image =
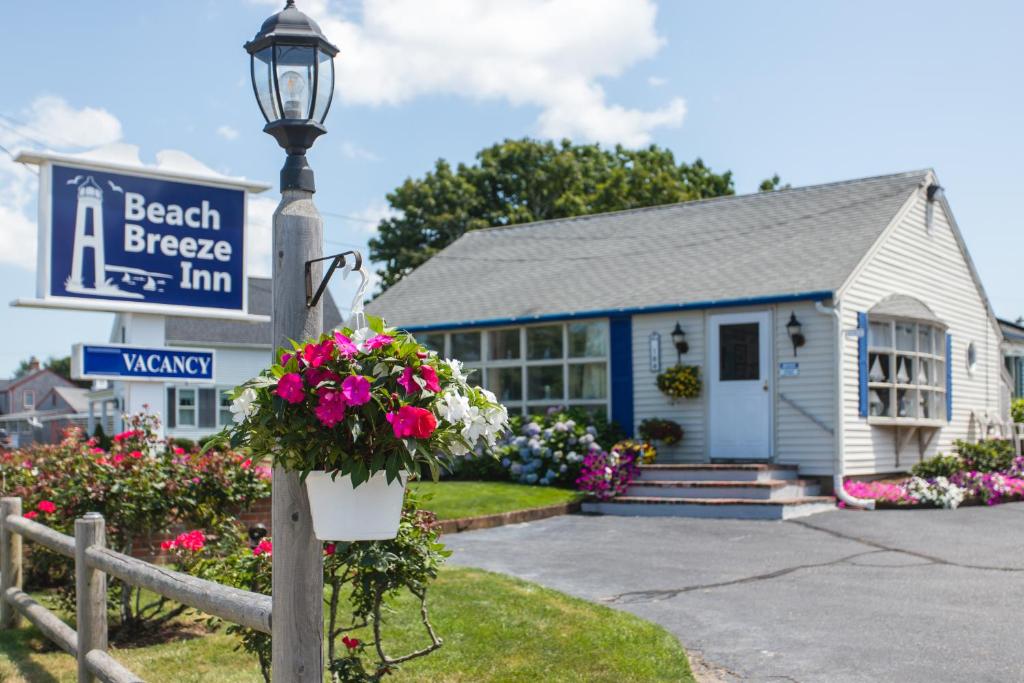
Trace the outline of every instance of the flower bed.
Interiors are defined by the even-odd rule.
[[[879,506],[890,507],[926,506],[954,509],[963,505],[992,505],[1024,499],[1024,457],[1015,456],[1010,442],[992,439],[975,443],[957,442],[957,453],[950,455],[938,455],[914,466],[911,477],[899,482],[875,482],[849,481],[843,482],[846,492],[857,498],[875,500]]]

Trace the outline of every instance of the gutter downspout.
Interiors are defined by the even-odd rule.
[[[836,298],[834,306],[828,307],[820,301],[815,301],[815,309],[822,314],[834,317],[835,347],[835,411],[834,428],[835,454],[833,482],[834,496],[848,506],[874,510],[876,501],[857,498],[849,494],[843,486],[844,474],[844,400],[844,376],[843,369],[844,343],[845,339],[842,328],[841,304]]]

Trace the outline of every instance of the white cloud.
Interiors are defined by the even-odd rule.
[[[647,81],[650,86],[655,88],[662,87],[668,83],[668,79],[663,77],[657,76],[649,76]]]
[[[381,160],[375,153],[352,142],[347,140],[342,142],[340,147],[342,155],[346,159],[367,161],[374,162]]]
[[[378,225],[382,220],[399,215],[399,212],[394,209],[383,200],[375,200],[362,209],[351,214],[352,218],[357,219],[348,221],[349,226],[355,228],[367,235],[371,236],[376,234]]]
[[[272,233],[272,225],[273,215],[279,203],[278,199],[261,195],[249,195],[247,207],[248,251],[246,256],[249,268],[249,275],[259,277],[269,277],[271,273]]]
[[[238,138],[240,133],[237,129],[225,124],[220,126],[216,129],[216,133],[225,140],[232,141]]]
[[[600,79],[619,76],[634,64],[653,57],[665,42],[655,31],[655,0],[363,0],[357,17],[329,0],[307,0],[301,8],[319,22],[326,35],[342,49],[336,60],[337,98],[345,104],[398,105],[423,95],[445,93],[481,100],[503,100],[515,106],[539,106],[538,133],[551,137],[565,136],[633,146],[648,144],[654,128],[680,125],[685,115],[685,102],[677,96],[655,110],[641,110],[609,102]]]

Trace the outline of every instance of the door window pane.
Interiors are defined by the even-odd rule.
[[[463,361],[481,361],[481,336],[479,332],[462,332],[460,333],[452,333],[451,338],[451,357]]]
[[[508,330],[497,330],[489,332],[489,351],[488,355],[490,360],[513,360],[521,358],[520,343],[520,333],[519,329],[510,329]]]
[[[589,357],[602,357],[607,354],[606,343],[606,325],[602,322],[582,322],[568,324],[569,356],[574,358]]]
[[[554,326],[530,327],[526,329],[527,342],[527,355],[529,360],[543,360],[558,359],[563,357],[562,346],[562,337],[563,329],[561,325]]]
[[[487,371],[487,388],[495,394],[499,401],[522,401],[522,370],[519,366],[511,368],[492,368]]]
[[[445,337],[444,333],[422,333],[416,336],[417,341],[429,350],[434,351],[440,355],[444,356],[444,345]]]
[[[607,397],[607,365],[603,363],[587,363],[569,365],[569,399],[602,399]]]
[[[743,323],[739,324],[721,325],[719,329],[719,381],[729,381],[760,380],[759,355],[759,323]]]
[[[527,368],[528,398],[532,400],[561,400],[564,396],[563,369],[562,364],[552,366],[535,366]]]

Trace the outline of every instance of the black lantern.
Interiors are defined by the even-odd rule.
[[[674,329],[671,333],[671,339],[677,351],[678,358],[680,361],[682,355],[688,352],[689,348],[685,332],[677,321]]]
[[[789,321],[786,326],[786,329],[794,348],[794,356],[797,356],[797,349],[805,345],[806,340],[802,332],[802,325],[796,318],[794,312],[791,312],[791,316]]]
[[[264,131],[272,135],[289,155],[281,173],[281,190],[298,189],[313,192],[315,188],[312,169],[308,165],[305,154],[317,137],[327,132],[323,124],[332,100],[334,85],[334,57],[339,50],[327,40],[316,23],[296,8],[293,0],[288,0],[284,9],[266,20],[254,38],[244,45],[251,58],[251,77],[256,99],[267,122]]]

